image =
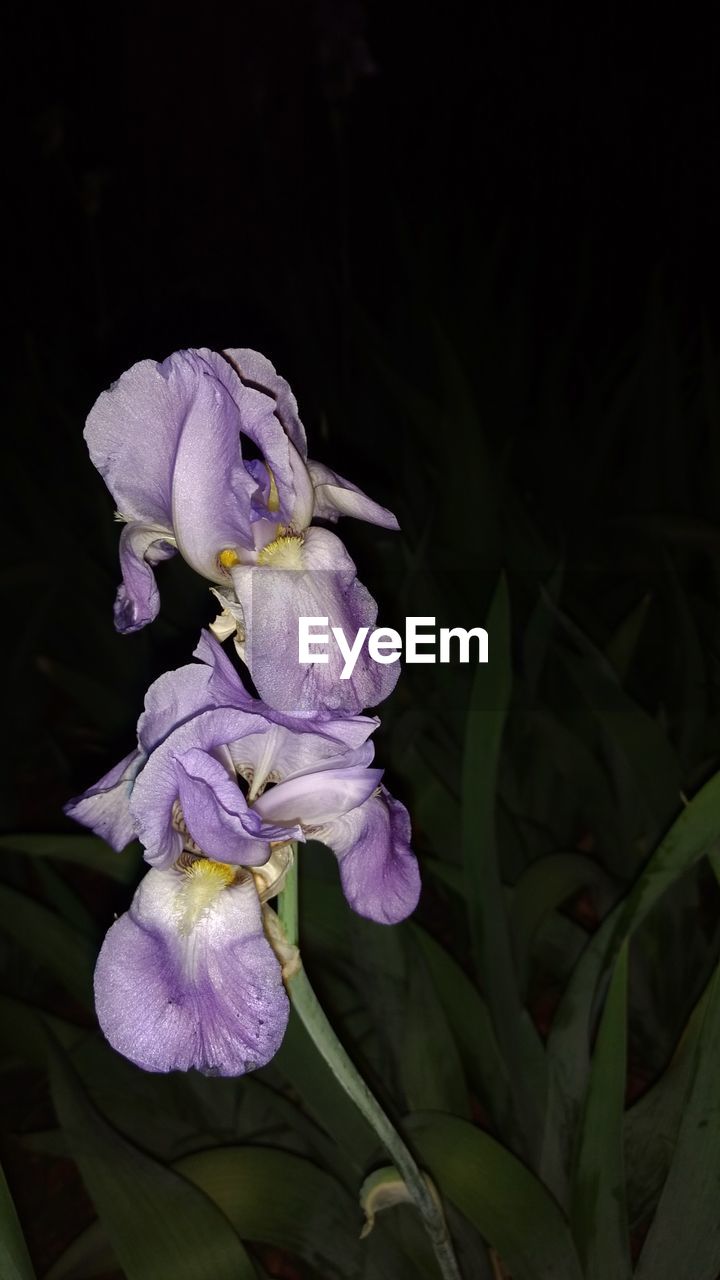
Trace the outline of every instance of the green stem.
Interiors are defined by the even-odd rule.
[[[444,1280],[462,1280],[442,1210],[408,1148],[358,1072],[336,1035],[321,1006],[302,966],[285,980],[288,993],[296,1012],[317,1049],[347,1094],[371,1126],[391,1157],[395,1167],[405,1183],[410,1197],[421,1217],[429,1237]],[[296,855],[279,898],[278,915],[286,940],[293,946],[297,946],[299,934],[297,860]]]

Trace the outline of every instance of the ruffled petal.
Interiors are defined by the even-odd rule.
[[[117,631],[127,634],[140,630],[157,616],[161,604],[153,570],[153,566],[177,554],[172,534],[160,526],[133,521],[123,527],[119,544],[119,553],[122,581],[117,593],[114,605],[114,622]]]
[[[239,430],[252,441],[260,453],[262,461],[270,471],[275,484],[277,504],[261,501],[264,485],[258,490],[257,468],[253,467],[254,476],[246,468],[246,475],[252,479],[253,490],[252,499],[253,519],[263,515],[274,516],[275,521],[286,524],[290,522],[295,501],[295,471],[291,458],[292,445],[276,412],[276,401],[271,391],[260,384],[241,380],[230,360],[215,352],[204,349],[196,353],[204,362],[236,407]],[[207,467],[207,458],[200,457],[201,464]],[[241,545],[250,547],[254,545],[252,540]],[[270,489],[264,489],[269,498]]]
[[[182,851],[184,840],[178,826],[175,804],[179,797],[178,760],[189,751],[213,752],[240,738],[247,732],[258,732],[264,725],[260,717],[239,710],[219,708],[200,713],[176,729],[154,750],[136,783],[132,796],[131,805],[138,836],[144,846],[146,860],[163,868],[174,862]]]
[[[178,797],[186,827],[195,844],[209,857],[228,863],[249,866],[260,865],[269,859],[271,840],[296,838],[302,834],[298,828],[290,830],[262,821],[262,815],[251,812],[235,779],[230,777],[221,764],[207,753],[193,748],[177,760]]]
[[[223,353],[244,383],[257,386],[275,399],[275,412],[285,432],[303,459],[307,459],[307,448],[305,431],[299,416],[297,402],[287,381],[279,375],[270,360],[260,353],[250,349],[225,349]]]
[[[216,706],[234,707],[263,714],[265,709],[245,688],[239,675],[219,642],[210,632],[203,630],[193,656],[199,659],[209,670],[209,692]]]
[[[357,580],[355,567],[340,540],[327,530],[311,528],[298,538],[278,539],[277,544],[266,549],[263,562],[256,567],[238,566],[230,571],[236,596],[242,609],[245,630],[244,657],[260,697],[272,707],[294,716],[346,714],[353,715],[367,707],[376,705],[391,693],[399,676],[399,664],[383,665],[373,662],[364,643],[351,677],[340,679],[345,662],[332,636],[328,645],[328,663],[301,664],[299,660],[299,617],[328,617],[328,628],[341,627],[349,644],[353,643],[360,627],[374,628],[378,607],[369,593]]]
[[[188,664],[162,675],[151,685],[146,694],[144,711],[138,723],[138,738],[143,748],[148,754],[167,737],[169,733],[192,717],[205,711],[222,706],[262,714],[265,708],[244,688],[241,680],[221,646],[210,633],[203,631],[194,655],[201,662]]]
[[[192,389],[183,373],[181,353],[160,363],[146,359],[134,365],[98,398],[88,417],[84,435],[92,461],[103,477],[122,516],[126,519],[172,527],[172,477],[179,435],[193,396]]]
[[[93,831],[119,853],[135,838],[136,831],[130,808],[130,798],[136,778],[147,759],[143,751],[136,749],[130,753],[96,783],[81,795],[69,801],[64,807],[64,812],[70,817]]]
[[[322,464],[309,459],[307,465],[312,480],[314,492],[314,517],[335,522],[341,515],[351,516],[379,526],[394,530],[399,529],[398,521],[394,514],[369,498],[358,488]]]
[[[95,970],[95,1002],[100,1025],[111,1046],[142,1068],[156,1073],[195,1068],[210,1075],[237,1076],[267,1064],[280,1047],[287,1023],[288,1005],[278,961],[264,935],[258,894],[249,874],[230,883],[229,869],[200,861],[187,870],[150,870],[138,889],[130,909],[108,930]]]
[[[421,888],[418,863],[410,847],[411,831],[410,819],[406,808],[389,794],[385,788],[380,788],[379,793],[312,835],[332,849],[339,861],[342,886],[346,899],[357,913],[379,923],[394,924],[410,915],[417,905]]]

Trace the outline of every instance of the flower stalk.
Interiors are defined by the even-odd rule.
[[[302,964],[297,964],[291,976],[286,976],[286,987],[291,1003],[318,1051],[343,1089],[368,1122],[389,1154],[398,1173],[405,1183],[411,1200],[421,1217],[444,1280],[462,1280],[442,1208],[426,1176],[422,1173],[408,1148],[359,1073],[337,1037],[318,1000]],[[299,941],[298,907],[299,903],[297,861],[295,856],[278,900],[278,917],[285,941],[296,948]]]

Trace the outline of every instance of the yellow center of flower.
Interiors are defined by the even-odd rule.
[[[299,534],[282,534],[263,548],[258,557],[258,564],[266,566],[272,565],[273,568],[297,570],[303,568],[302,558],[303,536]]]
[[[236,867],[206,858],[197,858],[190,861],[181,861],[178,865],[185,878],[179,895],[180,917],[179,927],[182,934],[189,934],[202,916],[213,904],[223,890],[229,887],[235,882],[237,871]]]
[[[239,557],[236,551],[232,548],[224,548],[218,555],[218,561],[221,567],[225,569],[230,569],[239,563]]]

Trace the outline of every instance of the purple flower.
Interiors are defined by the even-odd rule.
[[[195,653],[202,661],[163,675],[149,690],[138,727],[138,750],[67,807],[67,812],[120,847],[137,834],[153,867],[142,883],[129,912],[109,930],[95,973],[98,1019],[112,1045],[151,1071],[196,1066],[232,1075],[269,1060],[279,1045],[287,1014],[274,956],[261,934],[258,885],[266,898],[275,892],[290,854],[289,841],[320,840],[336,853],[345,897],[356,912],[381,923],[395,923],[413,911],[419,895],[419,872],[411,847],[408,811],[381,786],[382,771],[371,767],[373,748],[368,740],[378,721],[369,717],[315,720],[284,716],[249,695],[217,641],[205,632]]]
[[[196,1068],[208,1074],[237,1076],[266,1064],[280,1047],[288,1019],[288,1002],[278,961],[264,934],[259,896],[251,874],[207,859],[189,858],[168,870],[150,870],[138,888],[129,911],[112,925],[102,945],[95,972],[95,1000],[98,1019],[108,1041],[122,1054],[148,1071],[163,1072]]]
[[[297,661],[297,617],[315,604],[352,639],[361,625],[374,626],[377,610],[371,595],[357,581],[355,567],[339,539],[329,531],[309,528],[312,518],[334,521],[347,514],[390,528],[397,528],[396,518],[334,472],[308,459],[305,434],[290,387],[265,357],[251,350],[230,349],[222,354],[202,349],[176,353],[159,364],[145,360],[133,366],[97,401],[88,418],[85,434],[91,458],[107,483],[125,525],[119,544],[123,580],[115,604],[116,629],[132,633],[154,619],[160,606],[153,568],[178,550],[198,572],[224,590],[232,631],[238,621],[256,686],[266,702],[297,714],[320,709],[354,711],[381,701],[394,687],[399,671],[361,660],[353,680],[338,685],[332,669],[310,675]],[[260,572],[262,590],[253,590]]]

